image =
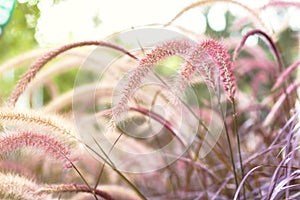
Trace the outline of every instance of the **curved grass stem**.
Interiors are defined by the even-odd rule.
[[[22,77],[19,81],[15,88],[12,92],[8,100],[8,104],[10,107],[14,107],[21,94],[23,93],[28,86],[29,83],[34,79],[36,75],[46,64],[57,56],[71,49],[84,46],[92,46],[90,45],[98,46],[102,46],[117,50],[133,58],[133,59],[137,59],[135,56],[121,47],[117,45],[107,42],[103,41],[99,41],[95,40],[97,41],[90,41],[76,42],[64,45],[60,47],[46,53],[42,56],[34,63],[30,66],[28,70]]]

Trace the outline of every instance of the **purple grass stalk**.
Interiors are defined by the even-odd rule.
[[[258,165],[260,166],[257,166],[251,169],[243,178],[239,185],[239,186],[236,191],[234,196],[233,200],[237,200],[240,192],[244,185],[244,184],[249,176],[256,170],[263,167],[264,166]]]
[[[215,179],[215,181],[220,183],[223,181],[215,174],[214,173],[214,172],[210,170],[211,169],[207,167],[203,164],[199,162],[195,162],[195,161],[189,158],[183,157],[179,157],[178,159],[179,161],[187,163],[193,165],[194,167],[204,171],[210,176]],[[171,155],[166,155],[171,157],[173,156]]]
[[[272,39],[269,35],[262,31],[257,29],[255,29],[253,30],[248,32],[242,39],[239,46],[235,49],[233,56],[233,60],[235,60],[242,47],[243,47],[247,39],[251,36],[256,34],[261,35],[267,40],[275,56],[276,60],[278,64],[278,68],[279,72],[282,72],[283,68],[283,64],[281,56],[279,51],[277,47]],[[282,99],[282,102],[280,103],[279,101],[278,105],[281,104],[286,98],[289,107],[291,107],[288,96],[289,92],[284,85],[284,97],[280,98]],[[275,112],[277,111],[272,109],[275,107],[275,106],[271,109]],[[266,124],[265,122],[269,122],[265,120],[264,124],[264,125]],[[270,119],[272,116],[273,115],[269,115]],[[235,110],[235,105],[234,108]],[[238,144],[239,146],[239,143]]]
[[[278,187],[285,185],[287,185],[287,190],[288,188],[288,183],[292,181],[293,179],[298,179],[300,178],[299,175],[300,174],[299,170],[294,171],[289,177],[280,177],[280,176],[282,173],[282,169],[286,169],[288,167],[284,166],[291,161],[290,155],[294,153],[293,152],[289,152],[281,161],[277,166],[274,172],[271,180],[270,183],[266,199],[274,199],[280,191],[278,191]],[[296,150],[295,148],[294,151],[299,150],[300,148],[299,146]],[[295,175],[299,177],[297,178],[295,178]],[[297,167],[296,169],[298,169]],[[277,184],[277,188],[276,186]],[[284,192],[286,192],[285,190]]]
[[[277,80],[271,90],[273,91],[275,90],[282,85],[283,82],[286,81],[286,80],[296,68],[300,65],[300,61],[298,61],[296,62],[291,65],[281,73],[281,74],[277,79]]]
[[[78,42],[67,44],[48,52],[39,58],[34,64],[30,66],[27,72],[23,75],[13,91],[12,92],[8,100],[8,106],[13,107],[14,107],[18,99],[23,92],[24,92],[28,85],[31,81],[41,69],[42,67],[54,58],[60,54],[68,50],[79,47],[86,46],[96,45],[97,46],[103,46],[117,50],[135,59],[137,59],[136,57],[129,52],[122,48],[114,44],[103,41],[85,41],[81,42]]]
[[[275,56],[276,60],[278,64],[278,69],[280,74],[283,70],[283,63],[280,52],[275,43],[270,36],[261,30],[257,29],[253,29],[255,30],[250,31],[245,35],[240,43],[240,44],[235,50],[233,56],[233,60],[235,60],[242,47],[243,47],[247,39],[251,36],[256,34],[261,35],[267,40]],[[290,101],[289,99],[287,90],[285,84],[283,87],[284,94],[286,94],[286,98],[288,105],[289,108],[291,108]],[[276,75],[277,76],[279,76],[278,71]]]
[[[239,74],[244,74],[250,71],[256,70],[261,70],[265,71],[269,73],[273,71],[274,64],[273,63],[269,61],[264,58],[265,59],[254,57],[256,58],[244,58],[237,60],[234,61],[234,65],[236,66],[240,66],[239,70]]]
[[[290,177],[291,175],[292,168],[294,159],[295,159],[295,151],[296,147],[295,146],[295,141],[294,144],[292,140],[295,134],[295,131],[292,129],[290,129],[288,135],[286,147],[286,153],[285,151],[287,158],[288,156],[289,162],[287,163],[286,176],[286,177]],[[287,189],[286,192],[286,198],[290,199],[289,198],[289,189]],[[295,127],[296,120],[293,120],[292,123],[291,127]],[[290,182],[287,182],[286,185],[289,186],[290,184]],[[297,142],[299,141],[297,140],[296,140]],[[291,154],[290,155],[290,156],[287,155]],[[298,119],[298,114],[297,117]]]
[[[298,81],[292,84],[287,87],[286,92],[281,95],[276,102],[272,107],[272,108],[265,119],[263,123],[264,128],[265,127],[271,124],[275,119],[278,113],[278,112],[282,106],[282,105],[290,93],[291,93],[297,89],[300,85],[300,81]]]
[[[288,199],[299,199],[300,195],[299,191],[300,189],[300,184],[292,184],[294,185],[284,186],[283,185],[283,189],[287,189],[294,192],[295,194],[289,197]],[[271,198],[275,200],[287,199],[284,195],[284,198],[282,195],[286,192],[283,190],[280,191],[279,190],[274,198]],[[298,180],[299,180],[299,177],[293,179]]]
[[[295,151],[300,149],[300,147],[297,147],[293,152],[289,152],[281,161],[277,166],[275,170],[271,179],[266,199],[271,199],[272,196],[273,198],[273,194],[276,188],[276,185],[281,183],[278,183],[280,176],[281,173],[282,175],[282,169],[287,169],[285,168],[287,167],[283,166],[291,161],[291,156],[294,152]],[[284,181],[286,183],[290,182],[291,180],[291,178],[289,177],[284,177],[284,179],[280,181]],[[299,173],[299,170],[296,170],[297,173]],[[297,167],[296,169],[298,169]],[[290,180],[288,180],[289,178]]]
[[[169,130],[174,137],[176,137],[183,147],[186,147],[186,145],[184,141],[180,138],[180,134],[178,132],[173,126],[170,122],[162,118],[162,117],[155,113],[151,112],[151,111],[141,107],[134,108],[136,107],[131,107],[129,108],[131,111],[135,111],[145,115],[149,117],[154,119],[161,124],[164,125],[165,128]]]
[[[238,45],[234,51],[233,56],[233,60],[237,60],[236,59],[242,48],[245,44],[245,43],[250,36],[257,35],[257,34],[263,36],[268,42],[271,47],[272,50],[275,56],[276,60],[278,64],[279,71],[280,73],[283,69],[283,64],[282,59],[280,55],[280,53],[272,38],[267,34],[261,30],[257,29],[255,29],[245,33],[247,34],[243,36],[242,40],[239,45],[239,47]]]

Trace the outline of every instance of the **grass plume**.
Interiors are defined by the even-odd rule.
[[[20,200],[20,199],[25,200],[30,200],[34,199],[39,200],[43,200],[49,198],[49,196],[41,194],[41,195],[35,193],[39,186],[34,182],[33,182],[28,179],[21,176],[8,173],[4,174],[0,173],[1,182],[0,187],[0,197],[1,199]]]
[[[152,69],[154,65],[166,58],[175,55],[182,56],[186,63],[183,69],[178,73],[182,76],[178,80],[185,82],[178,85],[185,85],[195,71],[195,69],[204,74],[200,74],[206,79],[208,83],[212,83],[210,71],[214,70],[207,68],[217,66],[219,70],[219,74],[221,78],[224,88],[229,100],[232,101],[236,91],[235,80],[232,69],[231,70],[232,64],[225,48],[220,43],[212,39],[205,40],[198,44],[184,39],[180,40],[175,40],[166,42],[157,46],[141,60],[136,68],[129,76],[128,82],[124,86],[122,94],[119,100],[113,110],[113,116],[118,117],[127,110],[127,104],[134,92],[140,85],[142,81]],[[207,63],[211,63],[212,62],[215,64],[207,66]],[[182,87],[174,89],[181,89]]]
[[[136,59],[136,57],[124,49],[114,44],[103,41],[85,41],[81,42],[77,42],[64,45],[45,54],[38,59],[35,63],[30,66],[27,72],[23,75],[13,91],[8,100],[8,106],[13,107],[17,101],[19,97],[24,91],[27,87],[27,86],[36,75],[41,69],[44,65],[57,56],[62,53],[68,50],[79,47],[84,46],[92,46],[90,45],[99,46],[103,46],[117,50],[126,54],[135,59]]]
[[[54,138],[50,136],[38,133],[28,132],[19,132],[17,133],[2,133],[0,137],[0,154],[3,154],[8,152],[12,152],[20,148],[25,147],[31,147],[37,150],[43,150],[48,156],[64,162],[64,167],[69,168],[73,166],[70,164],[71,160],[71,151],[67,145]]]
[[[41,130],[52,133],[54,136],[58,136],[62,138],[65,138],[74,142],[74,144],[78,143],[78,138],[74,128],[71,123],[67,120],[59,116],[46,114],[39,112],[31,110],[32,111],[24,111],[10,110],[6,108],[2,108],[0,111],[0,122],[2,126],[6,127],[10,127],[10,130],[15,125],[15,129],[30,130]]]
[[[0,94],[2,106],[0,110],[0,199],[126,199],[130,200],[143,199],[223,199],[299,199],[300,138],[299,107],[299,45],[299,30],[291,25],[284,27],[278,32],[271,32],[266,25],[270,19],[264,18],[269,8],[281,14],[289,14],[290,7],[299,8],[299,3],[273,0],[258,9],[235,0],[199,0],[184,8],[165,26],[170,26],[183,15],[189,15],[189,10],[218,3],[233,4],[235,9],[241,9],[242,13],[232,13],[232,7],[225,8],[226,28],[222,31],[213,30],[209,15],[214,9],[199,9],[207,19],[208,25],[204,34],[189,30],[187,23],[180,24],[180,31],[186,35],[152,45],[152,49],[144,49],[143,42],[139,42],[141,49],[133,54],[116,44],[98,40],[92,41],[75,42],[58,47],[43,54],[41,50],[29,52],[4,63],[0,68],[1,86],[6,90],[6,83],[15,88],[6,101],[7,92]],[[68,50],[89,45],[107,47],[120,53],[108,51],[110,56],[123,55],[117,62],[111,62],[104,75],[91,81],[89,76],[99,74],[81,73],[84,79],[72,88],[67,80],[56,80],[66,75],[74,79],[74,71],[68,70],[77,67],[82,59],[90,57],[85,49]],[[44,106],[39,110],[34,109],[24,110],[14,107],[22,93],[31,91],[30,102],[33,106],[36,100],[41,100]],[[16,85],[3,73],[17,71],[35,60]],[[92,67],[104,64],[106,57],[96,56],[86,62]],[[259,40],[255,45],[245,45],[252,35],[258,35],[263,41]],[[160,153],[152,159],[140,159],[139,155],[146,155],[153,152]],[[148,84],[148,78],[158,78],[159,84]],[[127,47],[132,45],[122,40],[113,40]],[[34,150],[34,154],[28,159],[26,150]],[[127,167],[129,172],[121,171],[118,166]],[[48,68],[42,71],[43,67],[54,59]],[[38,99],[35,95],[42,89],[43,93]],[[148,173],[134,173],[141,168]],[[181,101],[172,101],[171,97],[175,97]],[[112,127],[110,122],[117,122],[116,126]],[[168,165],[159,169],[161,163]],[[205,147],[208,153],[202,156]],[[46,162],[48,158],[57,162]],[[195,98],[189,93],[191,88]],[[197,40],[186,39],[191,36]],[[57,59],[63,53],[65,57]],[[84,129],[78,127],[84,124]],[[170,68],[163,68],[162,64]]]

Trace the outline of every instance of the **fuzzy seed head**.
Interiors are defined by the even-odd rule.
[[[232,101],[234,98],[236,91],[236,83],[232,68],[232,63],[228,54],[227,53],[226,49],[218,42],[212,39],[211,39],[201,42],[200,47],[205,51],[206,51],[208,55],[212,58],[217,65],[218,67],[220,76],[223,83],[224,88],[229,100]]]
[[[68,168],[72,167],[70,159],[71,155],[71,152],[67,146],[59,141],[47,135],[44,135],[31,132],[20,132],[18,133],[2,133],[0,139],[0,154],[1,154],[17,150],[18,149],[24,147],[31,147],[37,150],[39,150],[43,151],[48,155],[58,160],[62,160],[64,163],[64,167]]]
[[[0,197],[1,199],[20,200],[31,200],[35,199],[36,200],[40,200],[49,199],[49,196],[45,194],[35,194],[35,193],[38,189],[38,185],[30,180],[27,179],[21,176],[8,173],[4,174],[5,173],[0,173],[0,181],[1,179],[0,188]]]

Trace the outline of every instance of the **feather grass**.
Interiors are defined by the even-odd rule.
[[[99,46],[103,46],[117,50],[123,52],[123,53],[128,55],[133,58],[136,59],[136,57],[124,49],[114,44],[102,41],[85,41],[81,42],[77,42],[64,45],[45,54],[41,57],[32,65],[30,67],[28,70],[22,77],[18,83],[10,96],[8,100],[8,106],[13,107],[17,101],[19,97],[24,91],[28,85],[45,64],[60,54],[71,49],[83,46],[89,46],[94,45]]]

